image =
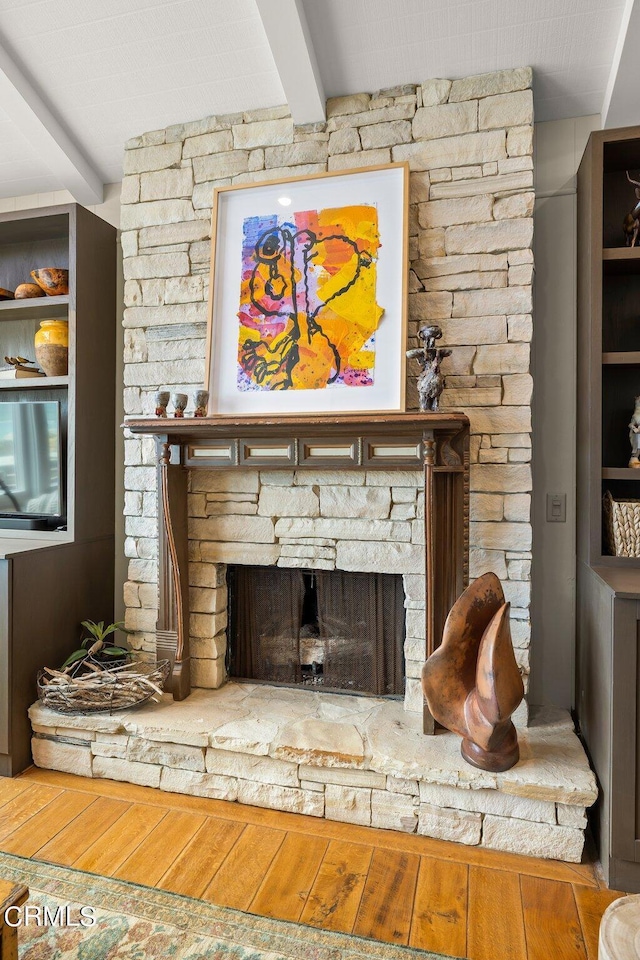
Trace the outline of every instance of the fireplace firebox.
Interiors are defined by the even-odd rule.
[[[229,593],[228,672],[231,677],[253,680],[386,696],[402,696],[404,692],[404,655],[405,615],[402,577],[398,575],[236,565],[228,567],[227,580]]]

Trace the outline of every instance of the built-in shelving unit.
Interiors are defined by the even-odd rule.
[[[116,296],[116,229],[82,207],[74,204],[0,215],[0,286],[11,290],[30,279],[30,270],[43,267],[63,267],[69,269],[69,294],[62,296],[0,301],[0,369],[3,356],[23,356],[35,361],[34,337],[42,320],[64,318],[69,323],[69,359],[67,376],[0,379],[0,402],[54,400],[60,404],[67,522],[55,531],[0,528],[0,775],[14,775],[31,763],[28,707],[36,699],[36,677],[39,667],[60,664],[77,644],[81,619],[111,620],[113,616],[114,540],[114,475]]]
[[[614,498],[640,497],[640,471],[628,467],[631,452],[628,426],[634,407],[634,399],[640,392],[640,246],[626,246],[623,225],[625,217],[637,202],[633,186],[627,180],[625,170],[637,172],[640,167],[640,147],[632,128],[630,136],[625,130],[593,135],[581,167],[580,178],[580,205],[581,223],[578,233],[580,252],[579,313],[579,409],[578,452],[580,467],[578,473],[580,530],[579,535],[579,556],[593,566],[608,558],[609,551],[603,525],[602,497],[609,490]],[[627,566],[638,567],[638,584],[640,589],[640,558],[623,558]]]
[[[633,186],[627,181],[626,170],[636,179],[640,170],[640,127],[595,132],[591,136],[578,172],[578,257],[577,590],[577,672],[576,709],[581,731],[602,789],[594,811],[593,824],[603,868],[611,886],[629,891],[640,892],[640,694],[638,689],[640,618],[640,558],[610,555],[604,530],[603,497],[608,490],[615,499],[640,499],[640,469],[630,468],[629,424],[640,389],[640,247],[626,247],[623,222],[637,202]]]

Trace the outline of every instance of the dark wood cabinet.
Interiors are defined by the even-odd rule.
[[[81,619],[110,620],[113,616],[115,459],[116,230],[81,206],[73,204],[0,215],[0,286],[11,289],[29,279],[30,269],[46,266],[69,267],[69,295],[0,302],[0,355],[34,357],[33,339],[41,320],[59,318],[69,320],[69,367],[67,376],[0,381],[0,402],[56,399],[61,411],[66,509],[65,528],[48,531],[0,529],[0,775],[15,775],[31,763],[28,707],[36,699],[36,678],[39,667],[59,663],[77,645]]]
[[[592,812],[592,824],[605,876],[610,887],[640,893],[640,763],[640,687],[638,680],[640,667],[639,646],[640,596],[636,571],[596,567],[578,562],[578,616],[577,627],[579,642],[577,700],[580,730],[599,781],[600,796]]]
[[[636,202],[633,186],[626,180],[627,169],[636,180],[640,171],[640,127],[592,132],[578,172],[578,383],[577,412],[577,687],[576,706],[580,730],[600,784],[600,797],[592,812],[593,826],[603,866],[610,887],[640,892],[640,660],[638,656],[638,620],[640,616],[640,558],[612,556],[608,548],[602,498],[608,491],[616,499],[640,499],[640,470],[628,467],[631,452],[628,427],[640,387],[640,247],[626,247],[622,223]]]

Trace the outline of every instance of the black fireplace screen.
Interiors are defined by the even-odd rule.
[[[288,684],[308,684],[325,688],[383,695],[401,695],[404,691],[404,653],[405,619],[402,577],[398,575],[246,566],[228,567],[229,618],[228,672],[233,677]]]

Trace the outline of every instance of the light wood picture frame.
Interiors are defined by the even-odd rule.
[[[408,164],[400,163],[217,188],[213,199],[211,263],[205,384],[210,393],[209,413],[236,416],[402,412],[405,408],[408,266]]]

